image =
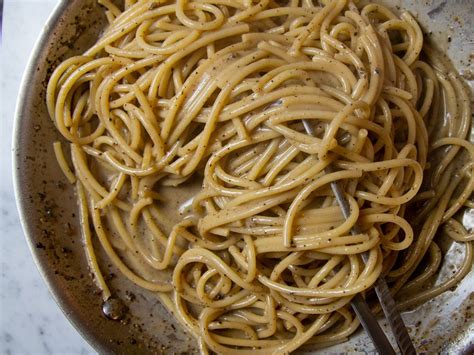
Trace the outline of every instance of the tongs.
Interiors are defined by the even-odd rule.
[[[407,330],[384,278],[381,275],[374,284],[374,288],[380,304],[387,320],[394,335],[400,350],[403,355],[408,355],[417,354]],[[351,300],[351,305],[358,317],[363,327],[371,338],[378,352],[383,355],[388,354],[396,354],[391,344],[382,330],[375,317],[371,312],[369,306],[359,293]],[[337,181],[332,181],[330,185],[339,206],[345,219],[349,218],[350,212],[350,207],[348,202],[340,185]],[[308,120],[302,120],[306,132],[312,136],[316,136],[313,128]],[[362,233],[356,222],[350,231],[353,235]],[[365,251],[362,255],[363,262],[367,263],[369,254]],[[324,171],[329,174],[335,170],[329,165]]]

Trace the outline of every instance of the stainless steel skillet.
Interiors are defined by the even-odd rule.
[[[176,353],[197,351],[195,342],[167,313],[153,294],[137,288],[114,271],[109,276],[110,282],[118,297],[124,299],[129,309],[125,318],[120,321],[109,320],[102,314],[102,301],[88,271],[80,237],[74,193],[72,188],[66,181],[57,167],[51,144],[60,137],[46,113],[45,96],[47,80],[52,70],[62,59],[82,52],[94,42],[105,24],[105,18],[95,0],[64,0],[59,4],[44,30],[33,54],[25,76],[19,101],[14,135],[15,187],[23,226],[35,260],[59,305],[84,338],[100,353]],[[419,351],[456,353],[472,351],[474,342],[474,328],[469,308],[473,305],[474,275],[472,271],[455,290],[446,292],[435,300],[403,315]],[[394,0],[384,2],[394,7],[400,6],[411,10],[438,45],[447,51],[459,71],[472,76],[474,72],[473,64],[474,38],[473,30],[474,2],[469,0],[445,1],[410,1]],[[374,350],[366,347],[371,343],[361,330],[347,342],[324,350],[333,353]],[[474,213],[464,218],[466,226],[472,228],[474,224]],[[449,251],[453,265],[460,256],[452,246]]]

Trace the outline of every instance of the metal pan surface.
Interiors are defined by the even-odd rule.
[[[197,353],[197,344],[167,312],[153,293],[139,289],[112,270],[113,274],[109,281],[117,296],[124,300],[128,309],[122,320],[110,320],[103,315],[101,298],[89,272],[82,244],[73,187],[67,183],[55,161],[52,143],[60,138],[47,113],[45,101],[47,81],[53,69],[65,58],[81,53],[95,42],[106,22],[103,12],[96,0],[63,0],[57,7],[44,29],[33,53],[24,78],[18,104],[14,140],[14,170],[15,190],[22,224],[34,258],[60,307],[84,338],[100,353]],[[474,271],[471,271],[458,287],[403,315],[419,352],[470,353],[474,352],[474,328],[472,306],[474,310]],[[442,1],[391,0],[382,2],[395,9],[406,8],[415,15],[430,39],[446,52],[459,72],[464,75],[472,89],[474,73],[474,2],[470,0]],[[347,342],[320,351],[331,353],[343,353],[353,351],[372,352],[370,340],[360,331]],[[440,278],[461,258],[460,249],[453,245],[448,252],[449,263],[442,267]],[[474,228],[474,209],[465,213],[463,222],[467,228]],[[389,331],[384,323],[385,331]]]

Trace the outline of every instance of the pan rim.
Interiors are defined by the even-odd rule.
[[[29,93],[33,90],[31,85],[37,65],[42,54],[48,47],[48,40],[54,33],[55,25],[66,11],[74,5],[76,1],[59,0],[46,22],[32,50],[22,77],[14,115],[12,146],[12,157],[13,187],[16,205],[22,230],[34,262],[52,297],[68,321],[87,343],[98,353],[110,353],[106,340],[98,336],[93,327],[87,327],[86,321],[78,312],[74,312],[74,300],[65,297],[66,293],[53,278],[48,261],[37,252],[33,236],[36,228],[28,215],[28,197],[22,186],[27,179],[23,173],[27,168],[25,162],[21,159],[24,154],[25,147],[21,142],[26,137],[21,125],[25,123],[27,107],[25,103]]]

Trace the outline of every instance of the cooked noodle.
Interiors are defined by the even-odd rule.
[[[407,11],[399,16],[381,5],[340,0],[314,5],[312,1],[188,0],[171,1],[125,0],[123,11],[107,0],[98,1],[105,6],[109,25],[89,51],[60,63],[50,78],[47,96],[48,110],[59,132],[70,142],[71,168],[59,143],[55,145],[56,156],[69,181],[76,184],[87,257],[105,301],[110,295],[91,240],[97,237],[111,262],[131,281],[158,294],[180,323],[198,339],[202,352],[288,353],[304,345],[323,346],[345,341],[360,325],[350,307],[351,298],[359,292],[369,296],[373,283],[384,273],[393,293],[403,296],[402,308],[429,300],[458,283],[472,267],[472,237],[454,217],[463,206],[472,206],[474,148],[467,140],[472,115],[468,93],[457,74],[425,43],[419,25]],[[435,237],[448,238],[465,246],[465,260],[454,276],[442,284],[418,292],[421,285],[429,285],[442,262],[442,254]],[[351,208],[349,219],[343,216],[329,185],[334,181],[341,183]],[[181,217],[170,197],[184,195],[193,201],[180,207]],[[302,119],[311,123],[316,135],[306,134]],[[350,231],[356,222],[363,232],[352,236]],[[360,256],[367,251],[367,264]]]

